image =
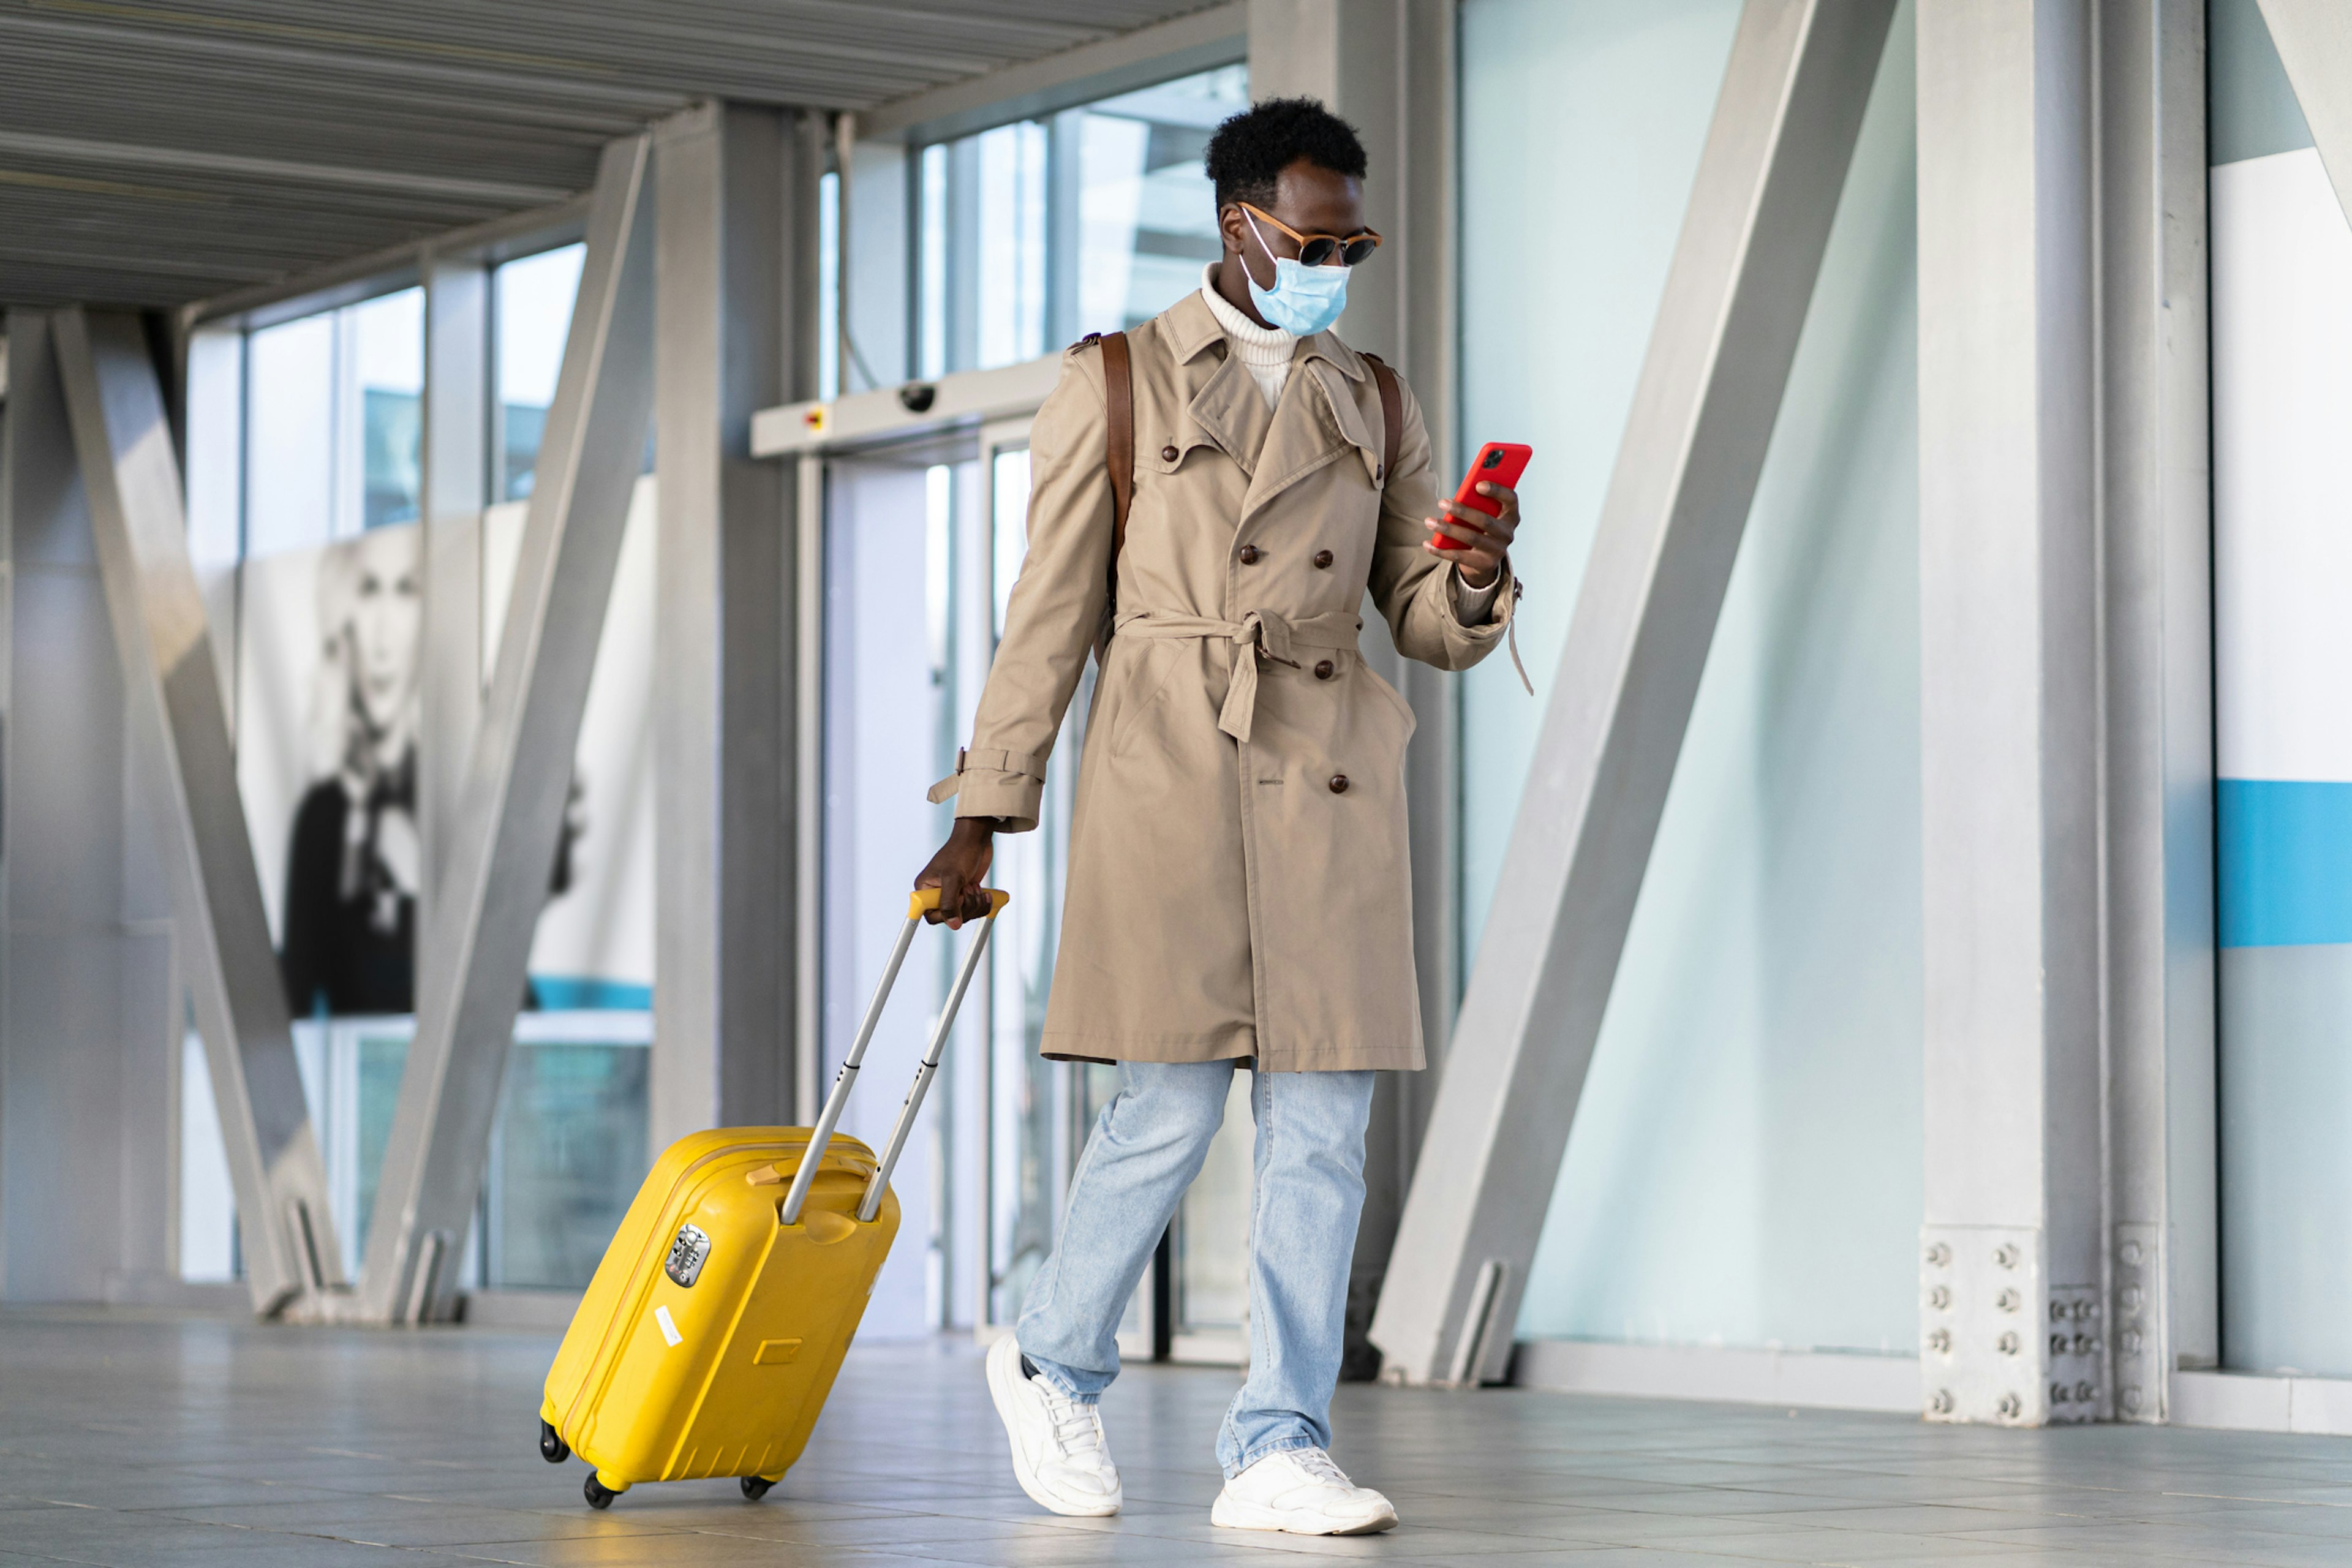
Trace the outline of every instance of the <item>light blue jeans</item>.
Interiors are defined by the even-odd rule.
[[[1250,1251],[1250,1370],[1220,1429],[1216,1457],[1228,1478],[1276,1450],[1329,1447],[1328,1407],[1340,1367],[1349,1275],[1363,1195],[1364,1140],[1374,1081],[1372,1071],[1254,1073],[1251,1100],[1256,1129]],[[1116,1330],[1152,1252],[1221,1125],[1235,1061],[1198,1064],[1121,1063],[1123,1088],[1105,1108],[1078,1163],[1056,1246],[1032,1284],[1015,1331],[1020,1349],[1040,1373],[1083,1401],[1095,1402],[1118,1373]]]

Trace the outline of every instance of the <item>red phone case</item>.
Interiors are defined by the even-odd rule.
[[[1532,447],[1522,444],[1489,442],[1480,448],[1453,499],[1456,504],[1489,516],[1499,516],[1500,505],[1477,493],[1475,487],[1483,480],[1516,489],[1532,455]],[[1469,545],[1441,533],[1434,538],[1438,549],[1458,551],[1468,549]]]

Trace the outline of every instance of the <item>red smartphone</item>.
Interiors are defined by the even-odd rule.
[[[1453,499],[1457,505],[1491,516],[1499,516],[1500,505],[1475,491],[1479,482],[1491,482],[1516,489],[1532,456],[1532,447],[1522,444],[1489,442],[1480,448]],[[1433,539],[1438,549],[1458,551],[1468,549],[1467,543],[1440,533]]]

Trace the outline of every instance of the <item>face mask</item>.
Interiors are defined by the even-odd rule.
[[[1345,309],[1349,268],[1339,265],[1307,268],[1293,258],[1274,258],[1254,219],[1245,212],[1244,216],[1275,266],[1275,282],[1271,289],[1261,287],[1244,266],[1251,299],[1261,315],[1273,326],[1297,336],[1310,336],[1331,328]]]

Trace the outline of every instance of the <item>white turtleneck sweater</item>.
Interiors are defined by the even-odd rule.
[[[1256,384],[1270,410],[1278,405],[1299,339],[1280,328],[1259,325],[1226,300],[1215,289],[1216,263],[1212,261],[1204,268],[1202,293],[1226,335],[1233,352]]]
[[[1217,261],[1205,266],[1201,293],[1226,335],[1233,353],[1251,376],[1270,410],[1277,406],[1291,369],[1299,338],[1279,328],[1259,325],[1221,296],[1215,286]],[[1473,588],[1464,580],[1457,563],[1451,574],[1450,584],[1456,615],[1465,626],[1483,625],[1489,617],[1501,585],[1501,578],[1483,588]]]

